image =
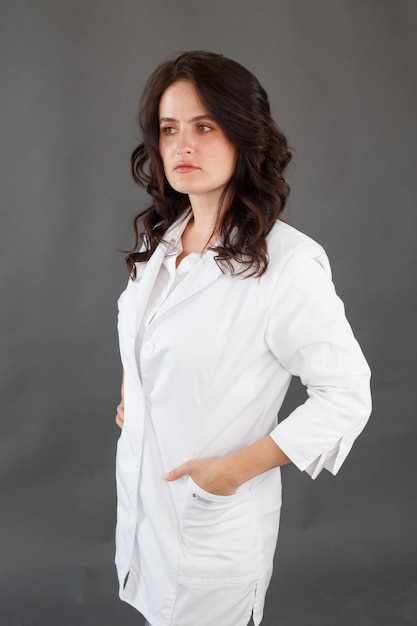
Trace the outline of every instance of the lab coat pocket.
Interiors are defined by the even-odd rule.
[[[189,476],[186,489],[182,523],[182,551],[178,575],[207,582],[218,583],[220,579],[226,580],[252,577],[257,570],[257,527],[250,492],[245,492],[227,496],[214,495],[200,488]]]

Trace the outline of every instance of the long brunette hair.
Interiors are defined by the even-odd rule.
[[[138,120],[143,140],[131,154],[131,172],[136,183],[145,188],[152,199],[151,205],[134,218],[135,246],[126,259],[130,276],[134,279],[136,275],[135,263],[147,261],[163,238],[166,231],[189,206],[188,196],[175,191],[167,181],[159,151],[159,128],[158,109],[162,94],[173,83],[180,80],[191,81],[202,101],[236,149],[237,158],[235,171],[222,196],[228,199],[228,206],[218,217],[217,229],[220,243],[213,247],[216,253],[216,261],[227,266],[232,273],[258,277],[266,271],[268,264],[267,236],[284,208],[289,192],[283,173],[292,156],[285,137],[272,119],[267,94],[255,76],[240,64],[221,55],[202,51],[189,51],[157,67],[148,80],[141,98]],[[137,251],[140,241],[144,242],[141,251]],[[236,261],[241,268],[235,271]]]

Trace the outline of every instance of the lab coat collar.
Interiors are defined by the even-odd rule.
[[[166,255],[176,254],[178,245],[181,241],[181,237],[188,223],[192,217],[192,211],[190,207],[176,222],[169,227],[164,236],[163,240],[160,245],[162,246]]]
[[[183,279],[162,305],[154,317],[154,322],[173,308],[187,299],[190,298],[200,291],[205,288],[223,274],[221,269],[215,260],[216,252],[209,250],[202,255],[200,260]]]
[[[162,242],[158,245],[148,262],[140,264],[140,279],[137,283],[136,328],[136,335],[142,323],[151,293],[164,259],[165,255],[177,254],[181,236],[193,214],[190,208],[186,213],[177,220],[167,231]],[[155,316],[154,321],[160,317],[173,307],[194,295],[218,278],[223,272],[215,260],[216,253],[212,250],[208,250],[201,258],[200,262],[183,280],[161,307]]]

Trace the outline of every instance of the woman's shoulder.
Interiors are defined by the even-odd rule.
[[[287,223],[278,219],[267,238],[269,249],[278,249],[289,252],[306,246],[311,246],[321,248],[320,244],[309,236]]]
[[[267,238],[269,261],[268,270],[280,270],[289,263],[291,265],[297,265],[308,259],[316,259],[330,272],[329,262],[325,251],[321,245],[309,236],[282,220],[278,220],[271,231]]]

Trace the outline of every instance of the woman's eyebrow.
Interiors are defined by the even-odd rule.
[[[214,122],[215,121],[214,117],[208,114],[204,115],[201,115],[194,117],[189,120],[189,122],[194,122],[204,120],[210,120]],[[160,123],[171,122],[178,122],[178,120],[174,118],[170,117],[161,117],[159,120]]]

